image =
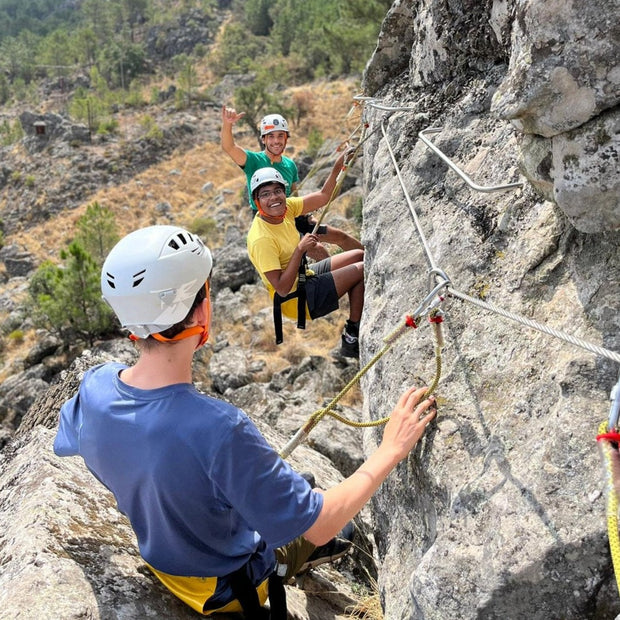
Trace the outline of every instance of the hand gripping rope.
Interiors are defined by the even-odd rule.
[[[339,194],[348,170],[352,166],[356,159],[364,140],[362,139],[349,155],[345,158],[342,167],[337,176],[335,186],[327,203],[322,210],[313,229],[312,234],[316,234],[316,233],[324,218],[330,209],[333,201]],[[362,135],[364,131],[362,128]]]
[[[334,412],[333,408],[373,365],[383,357],[400,337],[410,328],[416,328],[423,317],[428,316],[433,328],[435,339],[435,350],[436,370],[434,378],[423,398],[430,396],[435,390],[440,380],[442,364],[441,354],[444,345],[444,341],[442,329],[443,315],[440,305],[444,299],[439,293],[448,286],[449,281],[443,272],[433,271],[428,279],[431,283],[433,277],[442,279],[432,289],[413,313],[406,316],[403,322],[389,335],[384,339],[385,345],[349,382],[326,406],[314,412],[280,452],[281,458],[287,458],[297,446],[304,441],[312,430],[324,416],[328,415],[349,426],[359,428],[379,426],[388,423],[389,416],[375,421],[365,422],[357,422],[346,418]]]

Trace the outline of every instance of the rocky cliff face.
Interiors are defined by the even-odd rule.
[[[378,98],[364,104],[370,136],[364,152],[365,199],[363,240],[367,247],[366,300],[363,321],[364,362],[383,346],[383,340],[429,293],[429,268],[441,268],[452,282],[450,288],[615,352],[619,350],[620,201],[618,189],[618,33],[612,3],[498,2],[412,2],[405,0],[393,4],[365,76],[366,95]],[[387,618],[435,619],[456,618],[614,618],[620,609],[608,547],[601,466],[595,440],[599,423],[609,415],[609,393],[618,378],[618,363],[520,324],[449,294],[443,303],[445,340],[437,420],[421,446],[383,486],[373,505],[381,563],[380,586]],[[430,382],[436,370],[432,329],[426,322],[402,337],[368,374],[364,384],[366,417],[384,416],[404,384]],[[488,187],[523,180],[522,188],[490,193],[474,191],[418,137],[428,127],[441,127],[441,132],[424,134],[478,185]],[[365,434],[368,451],[379,439],[376,431]]]
[[[393,4],[365,75],[365,94],[378,98],[363,105],[369,136],[364,149],[364,233],[367,293],[362,332],[363,363],[376,353],[407,313],[412,313],[429,291],[429,268],[440,268],[452,281],[441,307],[445,314],[438,418],[415,453],[392,474],[372,503],[380,591],[387,619],[512,618],[576,620],[614,618],[620,610],[607,541],[602,471],[594,437],[609,411],[609,393],[618,376],[618,363],[479,307],[449,292],[461,292],[611,351],[620,351],[618,149],[618,27],[612,0],[587,4],[532,1],[461,0],[457,2],[399,0]],[[0,456],[0,617],[186,618],[191,614],[152,579],[136,554],[132,535],[110,498],[75,459],[56,459],[49,450],[59,404],[74,391],[83,368],[108,358],[127,359],[132,352],[116,346],[83,357],[47,392],[49,370],[33,353],[35,387],[26,393],[17,377],[3,386],[3,402],[37,401],[23,418],[21,409],[9,419],[0,444],[19,431]],[[233,341],[216,340],[211,357],[196,362],[208,367],[213,389],[251,414],[277,447],[353,375],[356,367],[313,355],[261,382],[262,363]],[[403,335],[363,379],[364,417],[372,420],[387,414],[404,386],[431,382],[436,368],[432,330],[425,320]],[[218,261],[216,309],[240,329],[259,331],[270,325],[269,307],[251,314],[248,303],[264,293],[244,258],[238,235]],[[329,421],[312,437],[312,445],[338,465],[339,473],[314,452],[301,447],[293,454],[300,469],[312,469],[320,485],[329,486],[361,461],[360,433]],[[351,599],[335,573],[328,573],[316,596],[291,588],[292,618],[340,618]],[[431,126],[442,131],[424,134],[481,187],[521,182],[523,186],[500,192],[473,191],[418,135]],[[364,433],[366,453],[379,441],[380,429]],[[18,254],[6,252],[5,263],[30,270]],[[41,342],[38,354],[55,347],[54,342]],[[361,413],[343,406],[349,418]]]

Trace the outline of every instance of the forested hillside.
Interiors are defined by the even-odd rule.
[[[386,0],[357,0],[341,3],[330,0],[249,0],[245,2],[225,0],[202,0],[175,2],[159,0],[74,0],[60,3],[49,0],[0,0],[0,104],[20,102],[41,103],[41,94],[36,87],[41,80],[62,80],[64,89],[78,73],[91,77],[91,87],[103,80],[107,89],[122,89],[115,97],[115,103],[138,104],[136,90],[156,74],[171,74],[177,77],[190,97],[205,97],[208,84],[195,82],[195,64],[203,62],[210,68],[211,84],[230,72],[254,72],[256,81],[264,90],[277,83],[301,83],[319,76],[332,76],[360,72],[374,47],[381,21],[391,3]],[[228,20],[217,46],[212,45],[222,19]]]
[[[45,0],[0,1],[0,150],[0,246],[13,242],[17,228],[24,228],[21,239],[31,226],[87,201],[86,189],[96,191],[100,185],[118,186],[167,157],[183,145],[185,149],[216,138],[201,132],[194,118],[191,141],[182,114],[197,115],[213,130],[213,109],[226,102],[245,112],[245,131],[256,132],[259,119],[268,111],[279,111],[291,119],[297,131],[296,147],[309,142],[314,154],[325,139],[345,130],[343,116],[325,132],[303,121],[319,106],[324,117],[331,105],[320,99],[320,90],[301,87],[313,79],[335,79],[360,74],[376,43],[381,21],[390,3],[385,0],[357,0],[343,4],[330,0],[250,0],[246,2],[223,0],[168,2],[161,0],[78,0],[62,3]],[[52,265],[44,264],[31,282],[30,292],[36,300],[62,300],[55,282],[61,275],[56,258],[60,250],[79,273],[80,281],[92,283],[93,291],[82,290],[83,296],[97,301],[97,260],[93,263],[83,239],[68,239],[72,246],[55,251]],[[27,132],[45,119],[48,135],[66,127],[71,151],[40,157],[30,151]],[[106,321],[88,319],[76,335],[107,333]],[[44,304],[42,316],[35,312],[36,325],[49,327],[51,309]],[[61,323],[78,324],[61,309]],[[300,124],[311,128],[302,139]],[[90,159],[75,167],[75,160]]]

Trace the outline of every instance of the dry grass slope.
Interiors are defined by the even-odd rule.
[[[70,243],[74,234],[76,221],[83,215],[88,205],[96,201],[110,208],[115,213],[121,236],[142,226],[172,223],[192,229],[197,221],[214,217],[216,225],[206,241],[214,249],[222,245],[227,226],[235,226],[242,230],[249,229],[251,217],[243,196],[245,183],[243,174],[221,150],[219,143],[207,143],[174,155],[169,159],[151,167],[121,185],[102,188],[85,198],[78,208],[66,211],[54,218],[6,237],[6,244],[15,243],[26,247],[41,261],[48,259],[58,263],[60,251]],[[298,330],[293,322],[285,320],[283,345],[275,346],[271,323],[262,333],[250,333],[241,325],[214,325],[213,338],[217,337],[217,329],[225,330],[229,341],[252,349],[253,356],[266,362],[265,378],[290,364],[297,364],[305,355],[325,355],[339,343],[340,329],[346,317],[347,304],[345,297],[340,311],[328,317],[314,321],[304,330]],[[288,155],[293,158],[307,147],[309,134],[314,130],[320,132],[324,139],[339,143],[346,141],[359,123],[359,115],[352,98],[358,91],[357,82],[349,80],[323,81],[283,92],[287,100],[297,97],[305,101],[307,114],[297,126],[293,125]],[[22,339],[7,346],[0,374],[0,381],[5,379],[19,368],[19,361],[37,339],[33,331],[24,333]],[[345,216],[351,206],[351,200],[344,196],[334,201],[325,221],[334,216]],[[238,140],[245,148],[256,148],[255,139],[240,126]],[[256,298],[252,311],[257,312],[271,306],[266,294]],[[120,121],[126,133],[131,132],[131,125],[138,122],[138,117],[131,113]],[[360,401],[359,391],[354,389],[343,402],[350,404]],[[230,214],[230,221],[222,222],[216,215],[225,208]],[[171,206],[170,212],[163,216],[156,206],[165,202]],[[206,193],[201,189],[210,181],[214,189]],[[92,146],[105,155],[106,146]],[[359,235],[351,221],[349,231]],[[223,200],[215,206],[216,195]],[[329,164],[337,156],[333,152]]]

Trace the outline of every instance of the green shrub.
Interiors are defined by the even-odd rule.
[[[149,114],[143,116],[140,120],[140,124],[145,131],[145,137],[153,140],[160,141],[163,137],[163,132],[156,122]]]
[[[30,280],[29,294],[33,304],[32,318],[36,326],[45,328],[60,334],[67,339],[80,339],[88,342],[92,345],[97,338],[113,333],[116,329],[114,315],[111,309],[101,297],[100,282],[100,267],[80,245],[74,241],[60,254],[65,266],[59,267],[48,261],[41,265]]]
[[[92,344],[97,338],[111,334],[117,330],[115,317],[111,309],[101,297],[100,280],[101,265],[118,238],[116,223],[111,210],[95,202],[88,206],[85,214],[78,220],[76,238],[60,256],[63,262],[61,267],[47,260],[37,269],[30,281],[28,291],[33,304],[32,316],[36,326],[54,331],[67,338],[79,338]]]
[[[11,332],[8,336],[9,341],[16,344],[21,344],[24,340],[24,334],[23,330],[19,329],[16,329]]]
[[[191,221],[188,227],[188,230],[202,238],[205,243],[209,244],[209,239],[217,232],[217,223],[215,219],[210,217],[197,217]]]

